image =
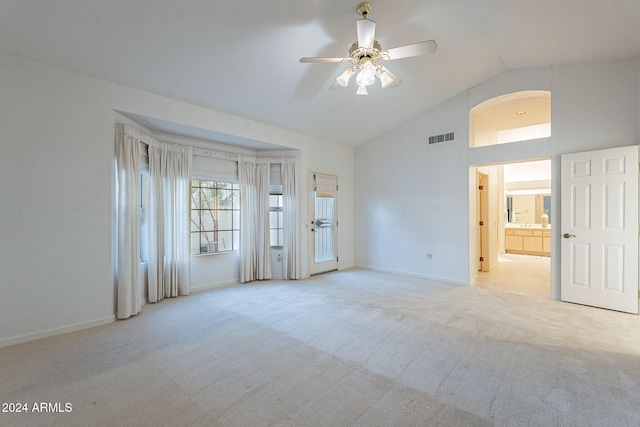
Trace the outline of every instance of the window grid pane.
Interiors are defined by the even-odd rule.
[[[239,250],[239,185],[234,183],[217,182],[211,181],[192,180],[191,205],[191,254],[198,254],[215,253]]]
[[[283,208],[283,198],[282,194],[271,193],[269,198],[270,210],[270,245],[273,247],[279,247],[283,246],[283,237],[284,233],[283,224],[284,215]]]

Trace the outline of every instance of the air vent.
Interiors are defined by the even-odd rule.
[[[454,132],[448,132],[450,133],[445,133],[437,135],[429,136],[428,139],[428,144],[432,144],[450,141],[454,140]]]

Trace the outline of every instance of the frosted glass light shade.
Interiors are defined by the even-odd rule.
[[[375,79],[375,75],[371,72],[368,72],[364,70],[357,75],[356,80],[357,84],[360,85],[368,86],[374,83]]]
[[[348,68],[348,69],[344,71],[341,75],[336,78],[337,83],[339,84],[343,87],[347,87],[349,81],[351,77],[355,72],[356,71],[352,68]]]
[[[367,59],[361,67],[360,66],[361,70],[356,77],[356,81],[358,85],[362,85],[369,86],[375,82],[375,71],[372,63]]]
[[[378,73],[378,78],[380,79],[382,88],[384,88],[393,83],[393,80],[386,72],[382,71]]]
[[[362,84],[358,86],[358,89],[356,93],[358,95],[368,95],[367,86]]]

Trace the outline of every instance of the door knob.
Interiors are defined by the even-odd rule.
[[[567,233],[566,232],[563,236],[564,238],[568,238],[575,237],[575,235]]]

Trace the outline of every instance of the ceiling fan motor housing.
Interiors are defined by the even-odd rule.
[[[357,63],[363,58],[368,57],[373,63],[381,59],[381,54],[382,48],[380,44],[377,40],[374,40],[373,47],[372,49],[365,49],[359,48],[358,41],[354,42],[349,49],[349,56],[352,60],[352,62]]]

